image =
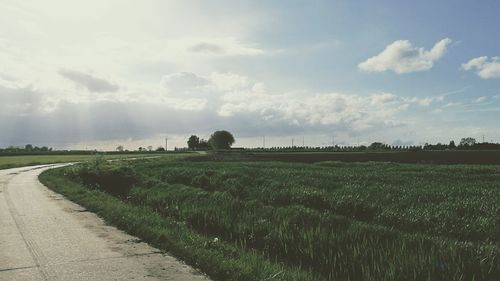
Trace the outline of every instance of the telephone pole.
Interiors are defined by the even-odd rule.
[[[294,138],[292,138],[292,149],[294,146]]]
[[[263,147],[265,150],[265,136],[263,136]]]
[[[165,140],[165,151],[169,150],[168,149],[168,137],[166,137]]]

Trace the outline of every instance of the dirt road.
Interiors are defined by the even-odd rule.
[[[38,176],[43,170],[60,165],[44,165],[38,166],[0,170],[0,280],[143,280],[209,280],[190,267],[129,235],[105,224],[100,218],[43,186],[38,180]]]

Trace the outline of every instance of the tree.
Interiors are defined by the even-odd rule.
[[[449,148],[451,149],[455,149],[456,147],[454,140],[451,140],[449,144]]]
[[[191,135],[188,140],[187,142],[188,146],[189,149],[194,150],[198,148],[199,148],[200,140],[196,135]]]
[[[217,131],[212,134],[209,140],[210,145],[215,149],[229,149],[231,146],[235,141],[233,136],[230,132],[223,130],[219,131]]]
[[[151,146],[148,146],[147,150],[148,148],[148,151],[152,151],[153,150],[153,146],[149,145]]]
[[[121,145],[119,145],[116,149],[117,151],[122,152],[124,151],[124,147]]]
[[[379,142],[373,142],[368,148],[372,150],[381,150],[386,148],[386,144]],[[362,148],[361,146],[360,148]]]
[[[198,147],[199,149],[204,150],[208,150],[209,148],[209,143],[208,141],[204,139],[200,139],[200,141]]]
[[[28,151],[32,151],[33,149],[33,145],[32,144],[28,144],[25,146],[25,150]]]
[[[476,139],[471,137],[466,137],[468,138],[462,138],[460,142],[459,146],[474,146],[476,143]]]

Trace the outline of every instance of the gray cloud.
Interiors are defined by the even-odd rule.
[[[22,145],[28,143],[43,144],[56,147],[64,147],[77,143],[107,141],[122,139],[145,139],[157,136],[165,132],[170,135],[207,134],[216,130],[223,129],[229,130],[239,137],[272,136],[283,136],[301,133],[320,133],[325,131],[350,132],[349,124],[343,123],[335,125],[309,124],[295,124],[283,119],[273,119],[265,120],[259,113],[251,112],[246,112],[230,117],[219,116],[214,110],[208,109],[194,112],[192,111],[172,108],[167,105],[144,102],[122,102],[104,101],[92,103],[76,103],[61,101],[53,111],[47,112],[40,111],[27,115],[10,115],[5,118],[0,118],[0,129],[3,133],[0,137],[0,147],[11,145]]]
[[[216,54],[223,54],[225,53],[225,49],[221,46],[216,44],[210,43],[202,42],[200,43],[192,46],[188,48],[188,51],[193,52],[205,53]]]
[[[27,86],[22,88],[10,88],[0,85],[0,116],[4,117],[9,117],[13,115],[21,115],[30,114],[39,110],[42,103],[42,94],[34,90],[31,86]]]
[[[189,72],[178,72],[180,73],[175,73],[163,76],[161,83],[163,87],[164,87],[168,90],[170,94],[183,94],[186,92],[194,91],[201,87],[208,85],[210,81],[193,73]]]
[[[101,93],[102,92],[115,92],[119,90],[119,86],[112,83],[104,79],[92,76],[92,75],[85,73],[68,69],[60,69],[58,72],[60,75],[72,81],[78,85],[83,87],[87,89],[88,91],[93,92]]]

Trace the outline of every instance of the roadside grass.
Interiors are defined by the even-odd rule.
[[[216,280],[471,280],[500,280],[500,167],[480,165],[419,165],[411,164],[323,162],[316,165],[272,162],[199,162],[153,159],[130,163],[96,163],[48,171],[41,175],[42,183],[104,217],[109,222],[183,259],[207,273]]]

